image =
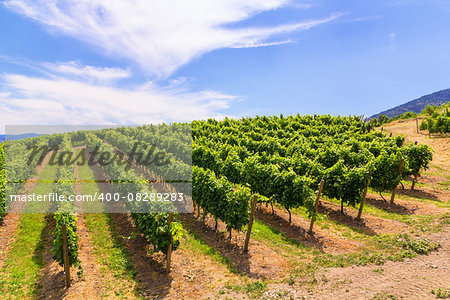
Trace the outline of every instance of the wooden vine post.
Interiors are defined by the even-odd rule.
[[[360,220],[361,218],[362,213],[366,198],[369,184],[370,184],[370,180],[371,179],[367,180],[362,197],[359,209],[358,214],[356,218],[356,220]]]
[[[167,253],[166,267],[166,271],[169,272],[170,272],[171,260],[172,249],[173,243],[173,239],[172,234],[170,230],[171,224],[173,220],[174,213],[170,211],[168,223],[169,232],[170,242]]]
[[[251,232],[255,214],[256,209],[257,197],[259,196],[255,195],[254,196],[251,202],[251,212],[248,227],[245,240],[243,252],[248,252],[248,248]]]
[[[70,287],[71,283],[70,276],[70,270],[69,259],[68,250],[67,231],[66,225],[64,222],[62,225],[62,229],[63,249],[64,269],[65,270],[66,286],[67,288]]]
[[[411,187],[411,190],[414,190],[415,185],[418,177],[419,176],[419,172],[417,172],[414,176]]]
[[[320,199],[321,195],[324,185],[324,179],[322,179],[320,183],[319,191],[318,192],[314,207],[313,216],[312,214],[310,226],[308,232],[308,234],[312,234],[313,230],[313,227],[317,212],[318,206],[320,202]]]
[[[394,187],[392,191],[390,202],[390,204],[393,204],[394,202],[396,192],[397,188],[398,187]],[[398,169],[399,174],[401,174],[403,170],[404,161],[403,157],[402,159],[399,166],[399,171]]]
[[[416,131],[418,135],[420,133],[419,128],[418,119],[416,116]]]

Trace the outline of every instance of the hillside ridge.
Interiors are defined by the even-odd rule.
[[[390,118],[400,115],[406,112],[410,112],[419,113],[428,105],[441,105],[450,101],[450,88],[432,93],[410,101],[401,105],[395,107],[381,112],[373,115],[368,119],[378,118],[379,115],[385,115]]]

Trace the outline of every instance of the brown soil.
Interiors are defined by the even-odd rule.
[[[16,232],[20,221],[21,213],[16,212],[12,213],[8,213],[0,224],[0,269],[1,269],[7,256],[10,246],[14,243],[15,239]],[[31,179],[26,182],[24,186],[19,193],[22,195],[26,195],[30,193],[35,187],[39,178],[39,176],[43,169],[47,164],[51,156],[51,153],[48,153],[40,165],[36,166],[36,174]],[[23,203],[14,203],[11,205],[15,205],[14,211],[21,211],[23,207]]]
[[[436,299],[436,296],[431,293],[431,289],[444,288],[448,288],[450,284],[450,231],[447,230],[434,238],[439,239],[442,247],[439,251],[433,252],[427,255],[422,255],[412,259],[407,259],[403,262],[388,262],[381,266],[357,266],[353,267],[329,269],[322,272],[323,275],[318,275],[317,278],[327,277],[327,282],[322,281],[317,288],[311,299],[370,299],[376,295],[394,295],[399,299]],[[375,269],[383,270],[378,272],[374,272]]]
[[[344,237],[338,236],[332,233],[328,230],[325,230],[316,224],[314,226],[312,235],[307,234],[311,221],[295,214],[292,214],[291,219],[291,225],[288,224],[289,217],[287,211],[282,209],[274,208],[274,215],[272,215],[271,208],[266,208],[265,205],[258,205],[257,218],[266,224],[278,229],[288,238],[296,240],[310,247],[314,247],[321,251],[334,254],[354,252],[362,245],[360,242],[350,240]]]
[[[356,266],[341,268],[333,268],[320,270],[315,275],[317,282],[313,287],[301,283],[302,278],[297,278],[294,284],[280,283],[270,284],[267,291],[262,296],[266,299],[318,299],[322,300],[335,299],[358,299],[362,300],[371,299],[400,299],[413,300],[438,299],[430,290],[441,288],[448,288],[450,284],[449,276],[450,272],[450,230],[430,238],[440,240],[442,248],[427,255],[420,255],[411,259],[406,259],[402,262],[387,262],[382,265]],[[245,295],[229,293],[226,297],[232,295],[233,299],[249,299]]]
[[[44,299],[57,298],[61,298],[64,296],[65,290],[64,291],[65,283],[64,284],[65,277],[64,272],[62,267],[59,267],[53,259],[51,250],[52,248],[52,232],[55,227],[55,222],[52,214],[46,215],[47,224],[45,232],[44,244],[44,248],[42,252],[42,258],[44,265],[43,269],[40,274],[40,279],[39,286],[41,286],[41,289],[39,298]]]

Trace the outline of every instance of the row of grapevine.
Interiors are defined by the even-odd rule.
[[[310,116],[295,117],[260,117],[221,121],[211,120],[193,122],[193,164],[207,170],[212,170],[218,178],[240,185],[249,185],[254,193],[258,193],[280,204],[288,210],[300,206],[306,207],[311,215],[314,204],[313,196],[320,180],[325,177],[324,195],[341,200],[342,204],[357,205],[362,201],[366,184],[377,192],[392,191],[404,177],[418,174],[419,170],[427,167],[432,157],[430,149],[426,146],[411,145],[403,147],[404,137],[389,138],[378,132],[369,132],[369,128],[357,117]],[[105,139],[115,144],[124,151],[128,150],[125,146],[145,135],[145,128],[138,128],[132,130],[118,129],[122,132],[127,132],[127,136],[118,137],[111,129],[104,135]],[[143,149],[149,147],[150,143],[143,144]],[[421,156],[416,155],[419,151]]]
[[[191,126],[184,124],[175,124],[173,125],[150,125],[135,127],[125,127],[117,128],[117,131],[126,136],[132,136],[139,141],[153,144],[157,147],[167,152],[172,154],[185,163],[190,164],[191,162],[191,148],[192,144],[191,131]]]
[[[131,158],[138,164],[141,164],[150,167],[152,171],[161,176],[168,182],[182,180],[190,180],[192,169],[190,165],[180,160],[171,153],[154,146],[155,145],[144,141],[140,141],[132,136],[126,136],[115,130],[108,130],[104,135],[97,133],[102,139],[115,147],[124,153],[130,153],[134,145],[137,146],[136,151],[137,153],[148,154],[150,150],[153,150],[153,154],[160,152],[165,154],[163,160],[165,164],[161,164],[154,160],[159,160],[154,155],[150,157],[135,157]],[[190,194],[190,188],[183,189],[183,185],[179,185],[180,190],[177,191]]]
[[[222,177],[217,178],[213,171],[194,166],[192,176],[193,188],[193,200],[195,204],[203,209],[204,214],[211,214],[216,221],[221,219],[226,225],[228,231],[235,230],[241,230],[244,226],[248,224],[249,218],[249,201],[251,193],[249,188],[241,186],[237,187]]]
[[[420,125],[420,129],[423,130],[428,130],[430,134],[433,133],[440,133],[446,136],[450,131],[450,112],[447,107],[442,113],[435,112],[430,116],[425,119]]]
[[[53,191],[54,192],[65,197],[66,201],[55,201],[56,211],[54,214],[55,226],[53,233],[52,251],[54,260],[60,265],[64,266],[63,237],[63,232],[62,225],[66,224],[66,231],[68,250],[69,266],[78,266],[79,270],[81,267],[78,257],[78,251],[79,247],[78,243],[77,226],[77,216],[75,211],[74,202],[68,200],[69,196],[75,195],[75,186],[76,178],[74,174],[74,164],[65,164],[59,166],[57,178]],[[65,151],[72,151],[72,146],[68,136],[64,136],[59,147],[60,153],[62,156]]]
[[[343,203],[354,205],[361,203],[367,183],[378,192],[394,189],[403,177],[417,172],[422,168],[426,168],[431,158],[431,149],[423,145],[411,145],[403,148],[404,138],[389,138],[380,133],[371,133],[361,130],[364,126],[362,121],[356,118],[328,117],[324,116],[312,117],[297,117],[288,118],[266,117],[250,119],[217,121],[213,120],[194,122],[193,129],[194,140],[193,149],[193,164],[209,169],[235,183],[250,185],[253,192],[261,194],[279,203],[289,211],[292,207],[305,206],[311,214],[313,206],[312,194],[321,179],[325,178],[324,194],[329,197],[339,199]],[[415,153],[417,152],[424,153],[419,158]]]
[[[214,219],[223,221],[226,225],[228,230],[241,230],[244,226],[248,224],[249,216],[249,201],[251,194],[249,189],[235,184],[234,185],[224,178],[217,177],[213,172],[194,167],[193,169],[189,165],[182,161],[177,159],[173,154],[165,149],[164,150],[170,160],[168,165],[161,167],[154,165],[149,166],[152,170],[165,179],[190,179],[192,170],[192,193],[194,204],[203,209],[204,214],[210,214]],[[134,136],[130,134],[126,136],[120,133],[121,130],[114,130],[108,129],[103,137],[105,141],[116,147],[121,151],[126,152],[130,152],[130,145],[134,145],[138,141]],[[153,144],[139,140],[140,144],[137,150],[144,154]],[[137,132],[138,136],[144,135]],[[179,192],[187,192],[180,189]],[[182,187],[182,185],[177,185],[177,187]],[[140,130],[147,130],[143,128]]]
[[[0,175],[0,221],[3,219],[6,213],[6,196],[17,194],[21,188],[23,188],[24,184],[35,172],[36,167],[46,153],[38,153],[34,156],[32,155],[33,150],[29,148],[29,142],[33,139],[25,139],[27,140],[11,141],[7,141],[0,144],[0,162],[1,166]],[[39,145],[43,144],[41,141]]]
[[[135,201],[125,201],[128,210],[132,212],[131,215],[138,229],[154,247],[156,251],[160,251],[167,254],[170,244],[172,244],[172,251],[178,248],[183,232],[181,224],[177,221],[169,222],[169,212],[174,211],[172,202],[156,201],[143,202]],[[113,183],[113,192],[126,197],[128,193],[139,194],[155,192],[150,190],[147,180],[143,177],[136,174],[132,169],[126,170],[124,164],[120,165],[116,162],[103,166],[103,168],[108,177],[114,179],[121,179]],[[100,152],[107,153],[114,153],[114,148],[110,145],[104,142],[93,133],[86,133],[86,146],[88,150],[93,151],[97,148]],[[141,213],[146,210],[149,213]]]

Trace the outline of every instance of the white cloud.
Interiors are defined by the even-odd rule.
[[[130,71],[119,68],[102,67],[84,66],[72,61],[67,63],[43,63],[43,67],[55,74],[68,76],[72,77],[76,79],[80,79],[89,82],[96,82],[102,84],[112,83],[118,80],[130,77]]]
[[[346,20],[345,22],[359,22],[370,21],[377,20],[385,17],[381,15],[373,15],[371,16],[359,17],[351,19]]]
[[[232,47],[235,48],[252,48],[259,47],[274,46],[291,43],[291,40],[285,40],[283,41],[271,42],[263,43],[259,43],[255,44],[252,42],[250,42],[244,45]]]
[[[0,84],[2,88],[0,95],[1,110],[0,115],[3,124],[16,125],[28,125],[49,124],[62,125],[69,124],[73,125],[82,124],[137,124],[179,121],[213,117],[220,118],[224,116],[220,111],[229,107],[231,101],[235,101],[236,97],[215,91],[209,91],[189,92],[183,80],[175,81],[167,87],[162,87],[150,82],[130,88],[120,88],[109,85],[100,85],[94,76],[105,78],[105,71],[91,72],[98,69],[88,66],[81,68],[70,69],[69,74],[75,73],[78,77],[76,70],[86,71],[94,80],[90,82],[55,75],[49,78],[10,74],[4,74],[0,76]],[[54,65],[55,70],[65,70],[68,64]],[[124,75],[118,69],[114,69],[111,73]]]
[[[275,10],[285,6],[296,6],[288,0],[136,0],[8,0],[3,3],[8,7],[43,24],[48,28],[77,38],[94,45],[100,50],[110,54],[124,57],[137,64],[146,72],[159,78],[167,77],[180,67],[205,53],[222,48],[256,47],[286,43],[286,38],[282,42],[272,39],[279,35],[307,29],[333,20],[339,16],[338,14],[319,20],[312,20],[289,24],[276,25],[267,27],[239,27],[237,23],[246,20],[263,11]],[[300,5],[300,8],[308,9],[309,5]]]

